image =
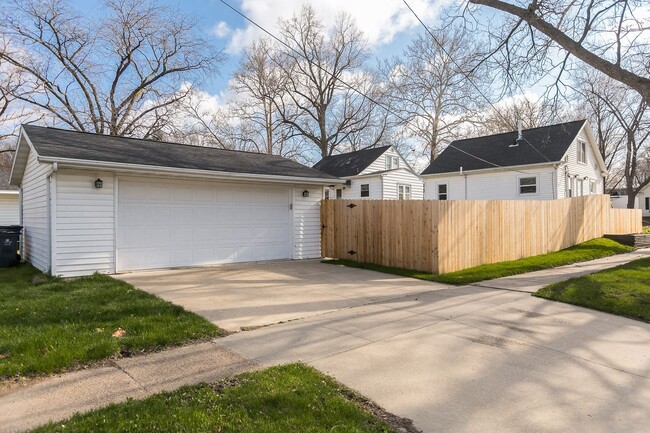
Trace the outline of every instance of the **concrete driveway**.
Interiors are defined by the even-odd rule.
[[[444,285],[434,285],[423,281],[320,263],[320,259],[319,260],[281,261],[247,264],[128,273],[114,276],[139,288],[201,315],[213,323],[227,330],[232,331],[273,324],[378,302],[383,302],[410,294],[445,288]]]
[[[302,360],[333,376],[398,415],[413,419],[416,426],[426,432],[646,432],[650,421],[650,325],[578,307],[532,298],[529,293],[475,286],[449,287],[356,269],[336,267],[315,262],[286,262],[269,264],[126,275],[122,278],[201,314],[227,328],[302,317],[302,319],[228,336],[215,342],[266,366]]]

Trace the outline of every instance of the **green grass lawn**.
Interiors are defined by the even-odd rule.
[[[292,364],[244,374],[224,382],[187,387],[172,392],[159,394],[140,401],[131,400],[79,415],[75,415],[71,419],[37,428],[33,432],[74,432],[78,433],[159,432],[227,433],[296,432],[306,433],[313,432],[393,432],[392,428],[362,407],[359,397],[330,378],[303,364]]]
[[[484,265],[455,272],[443,274],[435,274],[411,270],[387,267],[373,264],[361,263],[348,260],[326,260],[325,263],[342,265],[372,270],[425,280],[458,285],[468,284],[480,281],[529,272],[556,267],[569,264],[586,261],[631,251],[632,247],[625,246],[609,239],[599,238],[556,252],[516,260]]]
[[[650,258],[643,258],[608,270],[550,285],[539,290],[534,296],[581,306],[618,315],[650,322]]]
[[[104,275],[96,275],[69,280],[47,277],[29,265],[24,264],[14,268],[0,269],[0,379],[20,375],[29,375],[58,372],[81,363],[103,359],[115,356],[153,350],[168,346],[219,335],[224,332],[199,316],[137,289],[126,283]],[[111,335],[121,327],[126,333],[119,338]]]

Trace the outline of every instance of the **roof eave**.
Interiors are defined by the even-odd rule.
[[[256,180],[263,180],[276,183],[297,183],[321,185],[326,185],[341,184],[345,182],[338,178],[317,178],[297,176],[266,175],[262,174],[230,172],[155,166],[136,164],[86,160],[67,158],[51,157],[39,156],[39,162],[52,163],[56,162],[60,167],[97,169],[98,168],[129,172],[165,173],[188,177],[255,181]]]
[[[504,166],[487,168],[483,169],[467,170],[463,170],[462,175],[472,174],[479,174],[483,172],[504,171],[516,171],[520,169],[541,167],[552,166],[560,163],[563,161],[550,161],[541,163],[520,165],[514,166]],[[461,175],[460,170],[451,171],[440,173],[420,174],[420,177],[435,177],[455,175]]]

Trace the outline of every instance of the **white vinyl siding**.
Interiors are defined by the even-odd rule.
[[[407,185],[411,186],[411,198],[415,200],[423,199],[423,182],[421,178],[405,168],[401,168],[384,174],[382,179],[383,189],[381,198],[386,199],[398,199],[398,185]]]
[[[113,172],[103,172],[76,171],[61,169],[56,174],[56,245],[52,272],[57,275],[74,276],[91,274],[95,272],[112,274],[115,270],[114,215],[114,191]],[[103,182],[103,188],[97,189],[94,184],[99,177]]]
[[[294,232],[294,259],[300,259],[317,258],[321,257],[320,246],[320,235],[321,231],[320,212],[320,201],[321,187],[309,186],[295,187],[294,201],[293,205],[294,213],[293,234]],[[302,193],[305,189],[310,191],[309,197],[303,197]]]
[[[48,208],[49,204],[47,175],[51,169],[51,165],[39,163],[34,152],[30,151],[21,185],[22,190],[23,228],[22,258],[43,272],[50,272],[50,240],[48,216]]]
[[[0,225],[20,225],[19,199],[20,201],[19,194],[14,193],[4,194],[0,191]]]
[[[584,181],[583,191],[584,195],[591,194],[604,194],[604,181],[593,148],[586,133],[583,129],[567,150],[563,159],[567,163],[557,169],[558,198],[565,198],[570,185],[572,189],[573,196],[575,196],[576,181],[580,179]],[[578,162],[580,141],[585,143],[585,163]],[[591,192],[590,182],[595,182],[595,193]],[[567,179],[571,180],[572,185],[567,184]]]
[[[554,198],[556,184],[554,167],[548,167],[520,169],[526,174],[512,171],[489,171],[478,173],[467,172],[462,176],[457,173],[449,176],[438,176],[425,178],[425,199],[438,199],[438,193],[437,184],[444,183],[448,185],[447,200],[501,200],[524,199],[546,200]],[[519,194],[519,177],[537,177],[537,194]]]
[[[369,197],[363,197],[363,199],[382,199],[382,181],[379,175],[375,176],[369,176],[352,179],[350,185],[338,186],[336,188],[341,190],[341,199],[361,199],[360,193],[362,184],[366,184],[369,185]]]

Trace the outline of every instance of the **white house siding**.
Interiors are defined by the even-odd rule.
[[[386,156],[398,156],[400,159],[400,167],[404,166],[405,162],[397,152],[393,148],[389,148],[378,158],[362,171],[359,173],[360,175],[372,173],[380,171],[383,171],[387,169],[386,164]]]
[[[596,194],[604,194],[604,180],[592,146],[591,146],[587,135],[583,129],[568,149],[563,159],[566,158],[566,164],[558,169],[558,177],[557,175],[559,198],[566,198],[566,181],[567,175],[575,179],[576,176],[584,181],[584,188],[583,195],[589,195],[589,181],[596,180]],[[577,159],[577,144],[579,140],[587,143],[586,150],[586,163],[579,163]],[[574,188],[574,197],[575,195],[575,186]],[[584,180],[585,177],[589,179]]]
[[[335,189],[342,189],[342,199],[382,199],[382,180],[378,174],[374,176],[371,176],[359,178],[355,178],[351,180],[351,185],[344,185],[336,186]],[[360,189],[362,184],[369,184],[369,197],[360,197]],[[334,195],[332,198],[336,197],[334,190]]]
[[[320,204],[323,188],[312,186],[295,187],[294,192],[293,208],[294,212],[293,219],[294,245],[294,259],[298,259],[317,258],[321,257],[320,246],[321,223],[320,220]],[[303,197],[303,191],[309,191],[309,197]]]
[[[50,243],[48,221],[48,181],[47,177],[52,165],[39,163],[34,152],[30,152],[21,185],[22,190],[23,234],[22,257],[39,270],[47,273],[50,269]]]
[[[643,217],[650,217],[650,184],[640,191],[640,192],[637,196],[637,203],[636,201],[637,206],[635,207],[642,209],[642,213]],[[624,197],[626,202],[628,197]],[[647,199],[648,203],[645,203]]]
[[[4,193],[0,192],[0,226],[5,225],[16,225],[20,224],[19,205],[19,194],[15,193]]]
[[[416,199],[420,200],[423,199],[423,192],[424,188],[422,179],[418,176],[406,169],[401,169],[389,172],[388,172],[383,175],[383,199],[398,199],[398,185],[411,185],[411,199]]]
[[[60,169],[56,174],[56,209],[55,252],[52,269],[53,274],[66,276],[87,275],[95,272],[110,273],[115,272],[115,224],[114,189],[113,172],[77,171]],[[103,188],[97,189],[94,184],[99,177],[103,182]]]
[[[448,200],[511,200],[515,199],[530,200],[546,200],[554,198],[555,189],[554,168],[550,167],[518,169],[520,171],[492,171],[477,173],[466,172],[464,176],[457,174],[451,176],[431,177],[425,179],[425,199],[437,199],[438,183],[448,183]],[[538,182],[538,193],[519,195],[519,186],[518,179],[523,176],[537,176]]]

